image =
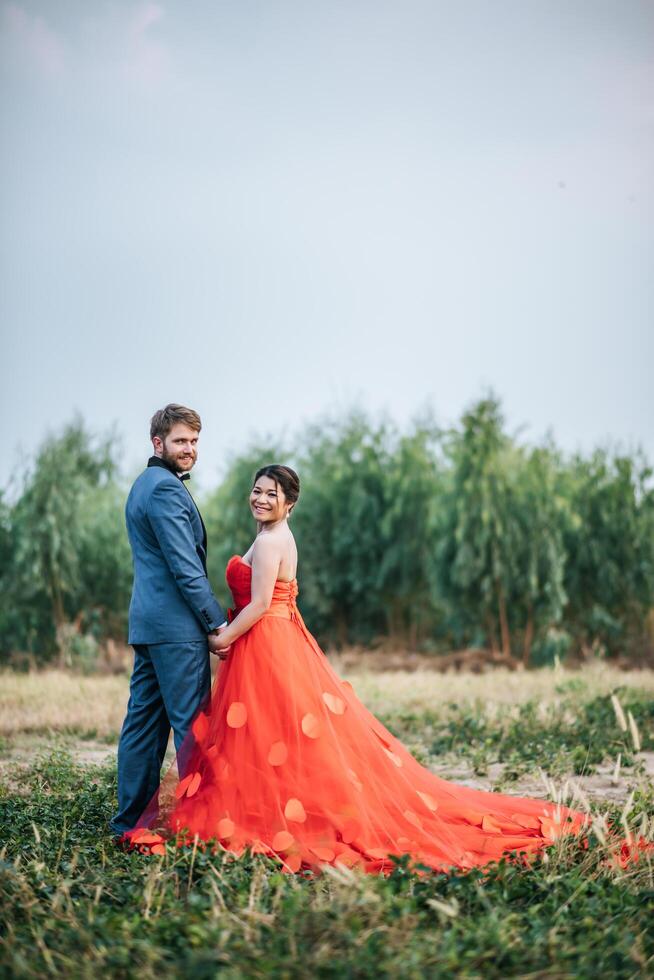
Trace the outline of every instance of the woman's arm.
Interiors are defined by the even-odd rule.
[[[255,542],[252,554],[251,600],[219,635],[213,646],[218,650],[225,649],[246,632],[261,618],[270,606],[274,588],[278,575],[282,556],[278,543],[268,535],[263,534],[259,536]]]

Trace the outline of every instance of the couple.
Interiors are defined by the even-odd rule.
[[[129,619],[129,640],[136,652],[128,707],[118,749],[118,811],[110,825],[115,836],[146,852],[163,853],[165,838],[212,840],[237,855],[247,849],[273,857],[290,873],[334,863],[382,873],[394,867],[391,856],[401,854],[437,870],[482,866],[510,851],[534,853],[563,833],[580,831],[585,815],[543,802],[475,790],[440,779],[418,764],[398,740],[361,704],[349,683],[339,679],[306,627],[296,604],[297,547],[287,521],[301,493],[298,476],[288,466],[266,465],[256,474],[248,503],[258,531],[245,555],[231,557],[225,572],[235,605],[227,618],[209,585],[206,570],[206,530],[185,482],[195,462],[201,422],[196,412],[172,403],[154,415],[150,428],[154,454],[131,489],[125,512],[134,565],[134,582]],[[159,781],[171,725],[174,733],[179,778],[172,794]],[[210,694],[209,650],[223,661]]]

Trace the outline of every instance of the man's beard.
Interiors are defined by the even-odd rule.
[[[192,456],[182,461],[179,454],[174,454],[170,453],[163,447],[161,459],[177,472],[186,468],[190,462],[189,470],[195,464],[196,458]]]

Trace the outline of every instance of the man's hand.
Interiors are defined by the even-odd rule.
[[[226,660],[229,654],[231,647],[231,643],[223,635],[229,627],[224,626],[219,628],[208,636],[209,649],[211,653],[217,656],[222,660]]]

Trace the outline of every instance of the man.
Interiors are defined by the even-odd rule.
[[[118,748],[118,811],[109,825],[117,837],[134,826],[159,787],[160,773],[172,724],[178,754],[192,720],[210,690],[209,651],[225,624],[225,615],[208,582],[206,567],[207,538],[202,518],[185,483],[197,458],[197,444],[202,421],[196,411],[173,403],[153,415],[150,431],[154,452],[145,470],[133,483],[126,505],[126,522],[133,557],[134,581],[129,613],[129,640],[135,655],[128,706]]]

